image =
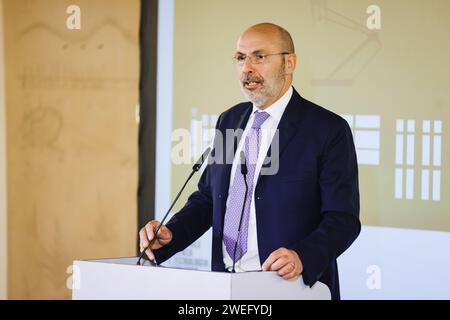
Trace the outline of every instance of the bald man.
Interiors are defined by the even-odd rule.
[[[356,155],[351,131],[346,121],[337,115],[301,97],[292,86],[293,75],[297,62],[294,45],[290,34],[280,26],[268,23],[251,26],[239,38],[235,55],[236,65],[242,91],[250,102],[238,104],[220,115],[216,127],[218,133],[227,138],[227,129],[242,133],[233,145],[231,161],[228,152],[219,152],[224,148],[222,139],[215,139],[213,146],[215,161],[209,163],[202,175],[196,192],[192,194],[183,208],[155,235],[155,230],[160,223],[154,219],[140,230],[140,245],[149,258],[161,263],[191,244],[212,226],[213,233],[211,270],[228,272],[265,271],[275,271],[286,280],[297,279],[300,275],[305,284],[312,286],[317,280],[325,283],[330,289],[333,299],[340,299],[338,274],[336,258],[347,249],[360,233],[358,173]],[[242,170],[241,159],[246,165]]]

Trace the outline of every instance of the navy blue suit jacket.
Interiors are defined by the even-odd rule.
[[[276,175],[260,175],[255,190],[255,201],[259,257],[262,264],[272,252],[282,247],[295,250],[303,263],[303,282],[311,286],[317,281],[323,282],[330,288],[333,299],[340,299],[336,258],[348,248],[360,233],[358,171],[356,155],[351,131],[346,121],[337,115],[304,99],[295,91],[279,123],[279,169]],[[224,217],[232,163],[219,164],[217,158],[226,156],[230,152],[235,153],[237,141],[221,155],[214,151],[212,155],[216,163],[209,163],[202,175],[198,185],[198,190],[191,195],[185,205],[166,225],[174,235],[171,243],[155,252],[156,260],[161,263],[191,244],[212,226],[212,271],[225,271],[222,252]],[[216,127],[225,137],[227,129],[244,129],[252,110],[252,103],[241,103],[223,113],[219,118]],[[216,139],[214,149],[219,150]]]

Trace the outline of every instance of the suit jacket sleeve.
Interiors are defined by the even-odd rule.
[[[323,272],[340,254],[344,252],[359,235],[361,227],[359,219],[359,195],[357,159],[351,131],[346,121],[342,119],[329,132],[319,166],[319,180],[322,204],[321,209],[322,218],[317,228],[301,241],[295,244],[290,248],[297,252],[302,262],[304,268],[302,276],[305,284],[312,286],[321,276]]]

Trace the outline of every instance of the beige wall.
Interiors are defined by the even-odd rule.
[[[135,254],[137,223],[136,205],[137,173],[137,126],[135,120],[135,108],[138,102],[139,54],[138,41],[139,19],[139,0],[79,0],[75,2],[81,9],[81,30],[66,29],[67,8],[73,1],[51,0],[30,1],[6,0],[4,4],[6,79],[6,100],[8,191],[8,288],[9,298],[65,299],[71,297],[71,291],[66,288],[66,269],[74,259],[126,256]]]
[[[6,199],[6,140],[5,135],[6,131],[5,124],[4,90],[4,59],[3,54],[4,50],[3,41],[3,0],[0,0],[0,299],[6,299],[7,295],[7,238],[7,223],[6,206],[7,208]]]

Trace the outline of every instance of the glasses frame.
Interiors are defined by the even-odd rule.
[[[234,58],[233,59],[238,66],[242,66],[244,65],[247,58],[249,58],[252,65],[256,64],[260,64],[264,63],[267,57],[278,55],[286,55],[293,54],[290,52],[279,52],[281,53],[276,53],[266,54],[262,53],[256,54],[253,53],[248,55],[245,54],[239,55],[239,57],[243,57],[243,61],[239,61],[238,58],[238,54],[235,54]],[[260,61],[254,60],[259,56],[263,56],[262,61]]]

